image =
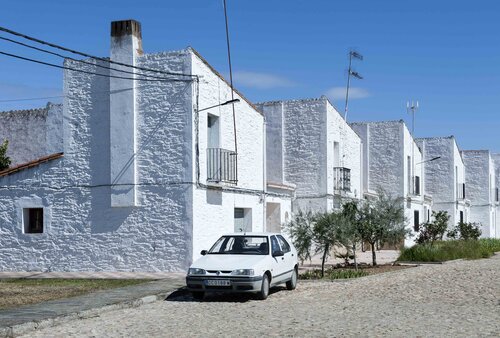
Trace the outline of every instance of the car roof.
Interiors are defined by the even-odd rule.
[[[229,233],[221,235],[223,236],[266,236],[277,235],[281,235],[281,233],[265,232],[237,232],[235,233]]]

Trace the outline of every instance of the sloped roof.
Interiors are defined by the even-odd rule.
[[[46,162],[57,159],[63,157],[64,153],[60,152],[62,153],[57,153],[53,154],[25,163],[12,167],[2,171],[0,171],[0,177],[1,177],[13,174],[22,170],[34,167]]]

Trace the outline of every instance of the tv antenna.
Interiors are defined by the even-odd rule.
[[[360,80],[364,78],[357,72],[352,69],[352,58],[357,59],[362,61],[363,60],[363,56],[359,53],[353,50],[350,50],[349,55],[349,61],[348,76],[346,92],[345,108],[344,117],[344,118],[347,123],[348,103],[351,76],[352,76]]]

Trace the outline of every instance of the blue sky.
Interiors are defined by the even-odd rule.
[[[436,0],[403,1],[399,0],[320,1],[228,0],[235,86],[253,101],[316,97],[328,95],[341,112],[345,106],[343,96],[347,72],[348,50],[353,47],[364,55],[364,60],[353,65],[365,79],[354,80],[349,112],[350,121],[409,119],[405,107],[406,100],[419,100],[420,106],[416,120],[416,137],[455,135],[461,149],[489,149],[500,153],[500,19],[500,2],[493,0],[468,1]],[[180,49],[192,45],[220,72],[228,74],[222,0],[164,1],[45,1],[5,1],[0,12],[0,26],[99,56],[109,56],[109,21],[132,18],[142,21],[143,45],[146,52]],[[0,100],[61,95],[62,81],[61,71],[0,56]],[[0,41],[0,51],[12,52],[52,62],[61,61]],[[36,101],[0,102],[0,110],[16,109],[44,105],[44,100]]]

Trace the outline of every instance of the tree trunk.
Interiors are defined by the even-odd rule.
[[[369,244],[371,244],[372,252],[372,265],[375,266],[377,265],[376,260],[376,253],[375,242],[371,243]]]
[[[322,260],[321,275],[322,279],[324,276],[324,268],[327,255],[329,249],[329,245],[326,245],[324,251]]]
[[[356,244],[353,244],[352,246],[353,250],[353,254],[354,260],[355,268],[356,272],[358,270],[358,266],[356,256]]]

